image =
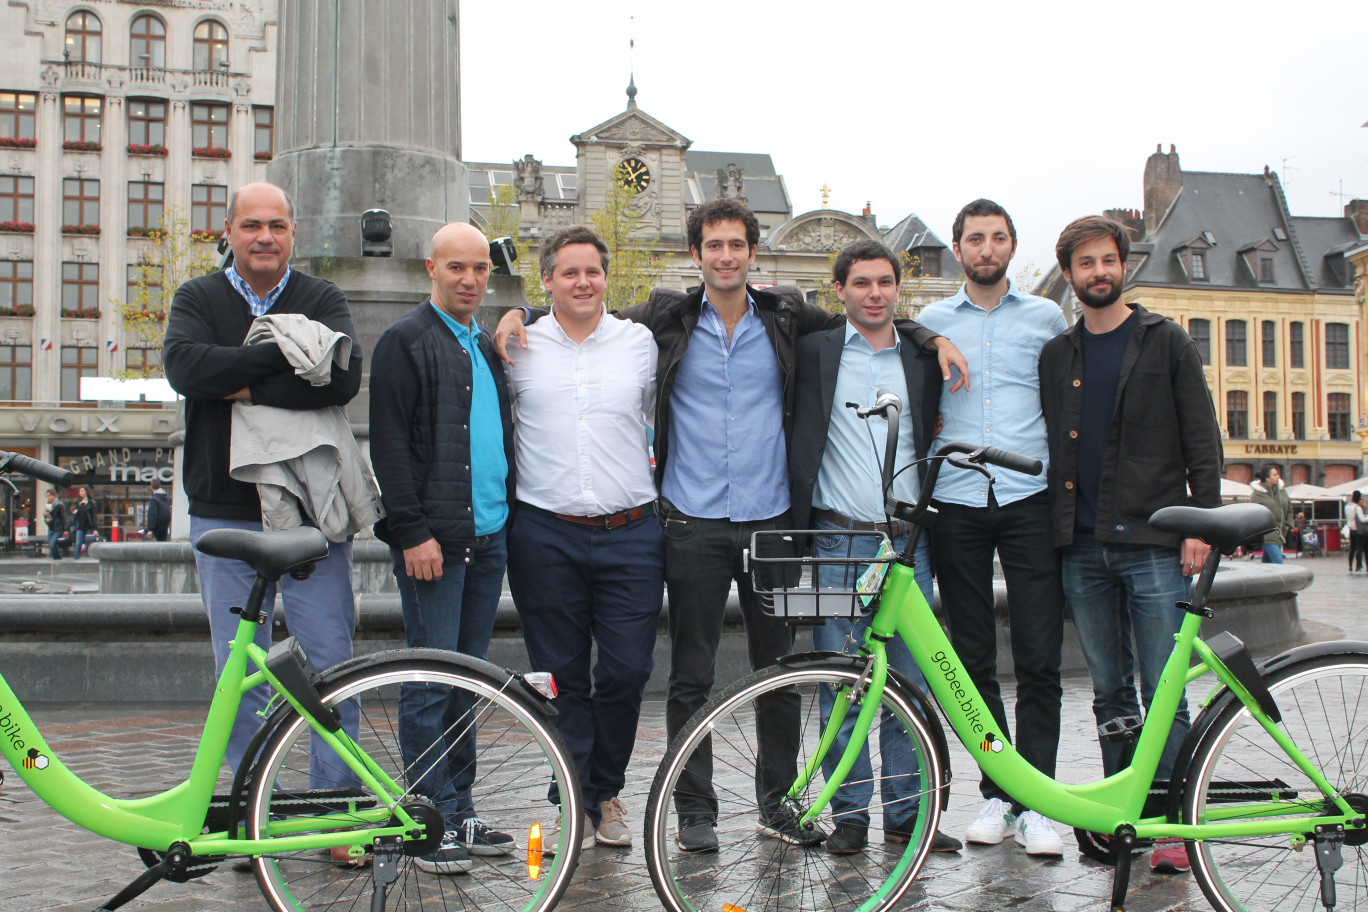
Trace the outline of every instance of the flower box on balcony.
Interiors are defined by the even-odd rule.
[[[102,151],[102,144],[97,141],[75,141],[69,140],[63,142],[63,149],[67,151],[86,152],[98,152]]]
[[[197,147],[192,149],[192,153],[193,157],[225,160],[231,158],[231,153],[229,149],[221,147]]]
[[[218,241],[221,236],[221,231],[198,230],[190,232],[190,238],[193,242],[206,243],[213,243]]]
[[[33,317],[35,313],[34,305],[30,304],[25,304],[7,308],[0,308],[0,316],[25,317]]]
[[[100,308],[67,308],[63,307],[60,314],[64,318],[97,319],[101,316]]]
[[[140,237],[144,238],[149,237],[161,230],[155,227],[135,226],[130,226],[127,230],[128,237]]]
[[[123,317],[125,321],[140,322],[164,322],[167,314],[163,311],[125,311]]]
[[[33,223],[28,222],[10,221],[0,221],[0,232],[13,233],[21,233],[30,234],[34,233],[35,228]]]
[[[36,139],[23,137],[0,137],[0,148],[26,148],[30,149],[36,147]]]
[[[148,144],[130,143],[127,148],[127,152],[134,155],[155,156],[165,157],[168,153],[166,147],[160,144]]]
[[[66,235],[79,235],[98,236],[101,232],[100,226],[96,225],[63,225],[62,229],[62,233]]]
[[[273,157],[273,153],[261,151],[254,153],[254,159],[257,161],[270,161]]]

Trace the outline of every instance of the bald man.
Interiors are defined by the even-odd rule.
[[[403,609],[408,646],[453,650],[485,659],[501,592],[507,554],[504,529],[514,488],[511,414],[503,365],[473,315],[484,297],[491,266],[487,239],[471,225],[452,222],[435,233],[426,266],[432,280],[431,297],[396,321],[380,338],[374,351],[370,387],[371,456],[387,516],[376,527],[376,535],[390,546]],[[400,737],[407,764],[423,764],[410,772],[413,790],[435,802],[446,817],[447,837],[438,851],[416,860],[419,867],[434,874],[461,874],[471,869],[470,855],[504,854],[512,849],[512,837],[489,828],[477,815],[470,795],[475,773],[474,737],[463,716],[470,706],[459,695],[431,693],[415,686],[400,691]],[[439,739],[447,749],[428,749]]]
[[[256,485],[232,479],[229,473],[229,447],[233,402],[239,400],[300,411],[346,405],[359,391],[362,372],[361,351],[345,295],[334,285],[289,267],[295,232],[294,205],[283,190],[266,182],[240,186],[229,202],[224,234],[233,252],[233,263],[224,271],[192,279],[178,287],[168,318],[163,352],[166,378],[185,399],[184,484],[189,503],[191,543],[213,528],[262,529],[261,506]],[[331,544],[329,556],[307,580],[283,579],[278,583],[290,629],[319,669],[351,658],[356,606],[351,585],[351,541]],[[268,314],[302,314],[354,339],[346,370],[333,368],[329,384],[316,387],[298,376],[277,345],[242,345],[254,318]],[[215,558],[195,551],[201,594],[208,614],[217,666],[221,673],[240,619],[228,609],[246,604],[255,573],[240,561]],[[263,685],[244,695],[230,738],[226,763],[236,770],[260,721],[257,714],[265,705],[268,691]],[[311,759],[311,778],[316,789],[350,784],[351,774],[317,741]],[[354,703],[341,707],[347,729],[355,734],[357,713]],[[259,627],[256,643],[267,650],[271,645],[270,619]],[[268,612],[274,608],[274,590],[265,605]]]

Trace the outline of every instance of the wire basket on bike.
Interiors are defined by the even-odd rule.
[[[886,534],[880,531],[846,530],[759,531],[752,535],[749,560],[753,585],[763,612],[792,623],[820,623],[827,618],[857,618],[876,609],[883,578],[896,555]],[[804,557],[801,542],[812,536],[819,538],[823,552],[838,555],[833,557]]]

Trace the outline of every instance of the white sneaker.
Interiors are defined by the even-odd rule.
[[[1017,818],[1013,833],[1015,841],[1025,848],[1028,855],[1063,856],[1063,843],[1049,819],[1033,811],[1025,810]]]
[[[547,855],[554,855],[559,851],[560,837],[559,816],[556,821],[548,825],[543,831],[543,853]],[[581,844],[581,850],[587,850],[593,848],[596,843],[596,832],[591,819],[585,814]]]
[[[1008,833],[1012,832],[1015,819],[1007,802],[996,797],[988,800],[981,810],[978,816],[966,829],[966,841],[973,844],[990,845],[999,844]]]

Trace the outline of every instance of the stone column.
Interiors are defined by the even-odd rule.
[[[286,188],[295,198],[299,225],[295,254],[298,259],[360,256],[360,213],[371,208],[385,208],[393,216],[395,258],[423,258],[433,232],[446,222],[466,219],[469,205],[468,177],[460,161],[459,26],[456,0],[294,0],[281,4],[277,80],[277,135],[281,151],[267,168],[267,179]]]

